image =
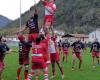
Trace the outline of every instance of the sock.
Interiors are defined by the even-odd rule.
[[[31,70],[28,76],[28,80],[31,80],[34,73],[34,72],[35,71]]]
[[[32,75],[29,74],[28,76],[28,80],[31,80],[32,79]]]
[[[48,77],[48,71],[45,71],[44,74],[44,80],[49,80]]]
[[[24,79],[27,79],[28,77],[28,70],[25,70],[24,73]]]
[[[20,73],[22,68],[18,68],[17,71],[17,78],[21,77],[20,76]]]

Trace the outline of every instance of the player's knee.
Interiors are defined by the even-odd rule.
[[[76,59],[76,55],[74,54],[72,56],[74,61]]]
[[[25,70],[28,70],[29,69],[29,65],[25,65]]]
[[[56,61],[56,63],[61,64],[61,62],[60,61]]]
[[[45,70],[48,71],[48,67],[46,67]]]
[[[71,59],[74,61],[77,59],[75,57]]]
[[[63,67],[62,66],[60,62],[59,60],[58,63],[59,67]]]

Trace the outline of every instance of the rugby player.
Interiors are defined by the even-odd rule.
[[[96,38],[95,41],[92,43],[90,53],[91,51],[92,57],[92,64],[94,69],[95,67],[95,63],[94,62],[95,58],[96,58],[98,65],[100,61],[99,60],[99,56],[100,52],[99,54],[100,50],[100,44]]]

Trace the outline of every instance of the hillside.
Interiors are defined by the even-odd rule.
[[[97,28],[100,28],[100,3],[99,5],[100,1],[100,0],[56,0],[57,8],[57,12],[56,10],[55,16],[54,27],[57,29],[64,30],[68,33],[88,33]],[[40,21],[39,25],[42,25],[44,10],[44,9],[41,3],[39,3],[37,4],[39,11],[39,23]],[[6,26],[9,30],[9,31],[14,28],[14,29],[20,27],[18,26],[19,24],[19,19],[18,19],[14,21],[10,24]],[[28,20],[29,16],[29,12],[28,11],[23,14],[22,15],[22,24],[24,25],[27,20]],[[32,13],[34,10],[33,8]]]
[[[5,17],[1,15],[0,16],[0,28],[5,26],[11,22],[11,20],[6,17]]]

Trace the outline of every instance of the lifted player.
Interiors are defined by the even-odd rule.
[[[47,0],[41,0],[45,8],[45,14],[44,19],[44,23],[43,27],[45,32],[49,32],[50,30],[49,29],[53,30],[53,25],[52,27],[54,19],[54,15],[56,8],[55,0],[50,0],[50,2]]]
[[[21,34],[19,34],[18,37],[19,41],[20,39],[19,46],[19,62],[20,66],[17,70],[17,73],[16,80],[21,80],[20,77],[20,73],[23,67],[25,67],[24,74],[24,80],[27,80],[28,73],[29,63],[29,50],[31,46],[32,45],[28,43],[30,42],[25,41],[25,37]]]
[[[90,52],[92,53],[92,64],[94,69],[95,67],[95,62],[94,64],[95,57],[99,65],[99,56],[100,48],[100,44],[97,39],[92,43]]]
[[[72,53],[73,58],[72,65],[72,70],[74,70],[74,68],[76,57],[79,59],[79,69],[81,69],[82,60],[81,51],[84,47],[83,43],[79,40],[77,41],[72,44],[73,52],[72,51],[73,55]]]

